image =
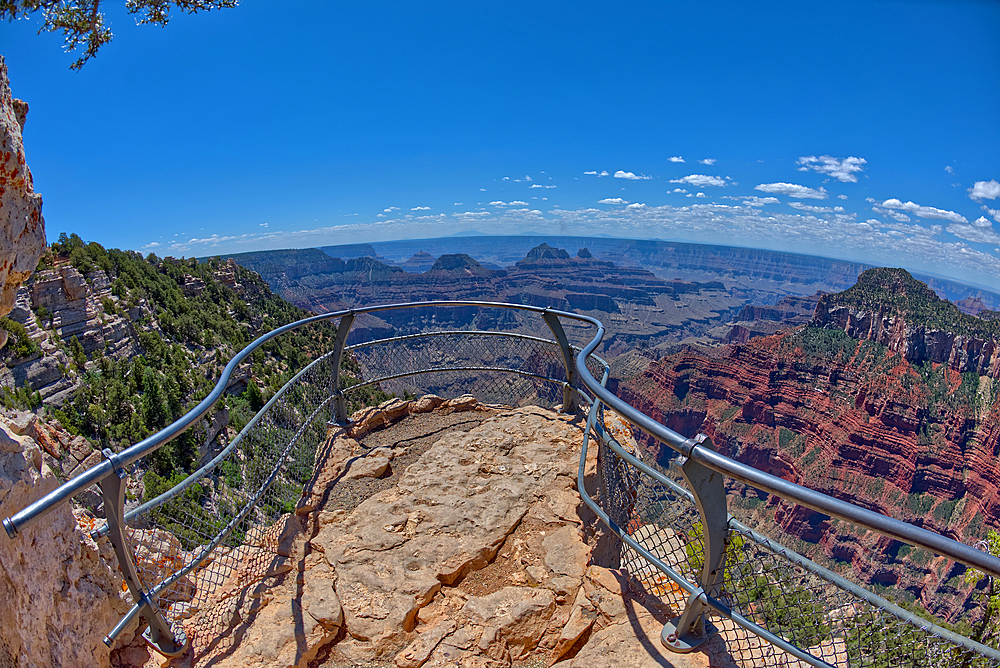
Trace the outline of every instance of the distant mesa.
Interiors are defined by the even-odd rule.
[[[413,255],[406,261],[399,265],[404,271],[411,273],[423,273],[430,270],[434,265],[437,258],[434,256],[424,251],[419,251]]]
[[[319,249],[331,257],[346,259],[362,257],[371,257],[380,260],[385,260],[376,250],[371,244],[363,243],[365,244],[344,244],[332,246],[324,246]]]
[[[586,248],[582,248],[578,250],[577,257],[584,259],[589,259],[594,258],[590,251]]]
[[[477,261],[469,255],[462,253],[455,254],[445,254],[438,258],[429,271],[436,272],[459,272],[466,274],[485,276],[492,274],[491,270],[484,267]]]
[[[546,243],[542,243],[529,251],[525,259],[530,260],[555,259],[569,259],[569,255],[566,250],[557,248],[550,246]]]

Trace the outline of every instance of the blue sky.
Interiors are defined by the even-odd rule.
[[[51,241],[63,230],[111,246],[177,256],[446,235],[454,232],[605,234],[763,247],[909,267],[1000,288],[1000,3],[989,1],[591,3],[285,2],[247,0],[239,8],[192,16],[176,15],[166,29],[138,25],[110,0],[104,1],[115,39],[78,73],[56,35],[36,35],[38,20],[0,23],[0,51],[7,59],[14,95],[30,103],[25,142]]]

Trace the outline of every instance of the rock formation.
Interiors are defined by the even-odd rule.
[[[934,292],[901,269],[882,268],[865,271],[854,287],[841,293],[823,296],[819,301],[811,325],[818,327],[841,329],[853,338],[873,341],[886,346],[911,362],[944,363],[957,372],[972,372],[995,380],[1000,379],[1000,348],[996,339],[1000,329],[995,321],[985,320],[963,312],[955,305],[939,298]]]
[[[97,525],[91,514],[64,503],[12,539],[0,535],[0,623],[0,665],[29,667],[72,666],[142,666],[149,656],[134,621],[119,638],[113,651],[104,644],[103,637],[132,606],[123,591],[114,551],[105,537],[94,541],[88,533]],[[74,461],[79,472],[101,460],[100,454],[92,452],[86,443],[25,415],[9,424],[0,421],[0,518],[9,516],[56,487],[60,482],[49,463],[59,463],[62,447],[67,451],[63,461]]]
[[[606,352],[614,355],[636,346],[648,347],[675,344],[728,320],[728,314],[746,303],[745,297],[731,294],[721,282],[698,283],[662,280],[647,270],[621,266],[597,259],[583,248],[572,258],[566,250],[541,244],[508,269],[491,269],[464,253],[443,253],[425,273],[406,272],[367,256],[343,261],[313,250],[246,253],[235,257],[248,268],[260,272],[276,292],[302,308],[322,312],[378,303],[393,303],[424,300],[473,300],[506,302],[576,311],[597,316],[607,325]],[[402,334],[423,331],[429,326],[496,328],[550,336],[540,319],[476,308],[460,309],[448,308],[435,311],[432,318],[406,310],[380,314],[378,323],[358,321],[351,333],[357,336]]]
[[[579,458],[580,420],[534,407],[507,410],[487,409],[470,396],[446,402],[431,396],[412,402],[393,401],[355,415],[353,429],[333,431],[318,461],[313,486],[306,489],[286,549],[242,561],[266,564],[255,570],[246,567],[232,577],[242,593],[226,584],[215,606],[205,606],[184,623],[194,640],[192,654],[172,662],[176,666],[208,662],[216,666],[345,666],[389,662],[400,668],[428,666],[510,667],[513,662],[593,668],[604,666],[708,666],[708,655],[672,655],[661,648],[658,636],[664,619],[676,614],[683,599],[662,601],[639,578],[590,563],[596,528],[594,515],[586,512],[574,485]],[[587,476],[595,476],[596,454],[592,450]]]
[[[769,473],[970,543],[1000,523],[1000,476],[993,456],[1000,444],[1000,410],[990,378],[958,373],[944,365],[915,366],[890,349],[872,342],[851,339],[840,332],[808,327],[731,346],[710,357],[690,350],[656,361],[618,386],[619,396],[681,434],[706,433],[723,453]],[[969,589],[959,576],[963,568],[928,554],[913,552],[890,539],[867,534],[813,512],[774,501],[740,486],[733,486],[733,512],[760,526],[771,526],[787,532],[785,538],[815,558],[825,558],[852,569],[857,579],[909,593],[935,614],[955,618],[965,613]],[[648,454],[664,465],[670,453],[651,449]]]
[[[23,131],[28,105],[12,97],[6,64],[0,55],[0,316],[6,315],[13,307],[17,289],[34,269],[43,251],[45,243],[44,221],[41,214],[42,204],[41,196],[34,192],[32,176],[26,162],[23,140]]]

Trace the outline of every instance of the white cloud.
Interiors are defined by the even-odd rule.
[[[828,195],[824,188],[814,189],[802,185],[780,182],[768,184],[759,184],[754,189],[771,194],[781,194],[800,199],[827,199]]]
[[[950,174],[954,174],[955,170],[949,165],[948,165],[944,167],[945,171]]]
[[[704,158],[706,159],[702,159],[698,160],[699,163],[710,166],[715,164],[717,161],[717,159],[711,158]]]
[[[986,217],[982,216],[970,224],[968,223],[954,223],[948,226],[947,231],[959,237],[970,241],[983,243],[996,244],[1000,243],[1000,235],[995,232],[991,222]]]
[[[456,206],[460,206],[464,203],[458,202],[456,202],[452,205]]]
[[[796,164],[800,165],[799,171],[813,171],[831,176],[843,182],[858,182],[855,174],[862,171],[866,160],[862,158],[850,157],[840,159],[827,155],[818,157],[812,156],[799,157]]]
[[[844,213],[845,209],[841,206],[831,207],[826,207],[810,205],[800,202],[790,202],[789,206],[796,209],[813,213],[821,213],[825,214],[832,213]]]
[[[699,198],[706,198],[707,196],[704,192],[700,191],[698,192],[697,192],[695,196]]]
[[[682,188],[678,188],[680,187],[676,188],[672,191],[670,192],[677,193],[687,193],[687,190]]]
[[[755,207],[762,207],[768,204],[776,204],[780,203],[780,200],[774,197],[765,197],[763,198],[755,196],[749,196],[744,198],[731,198],[734,199],[742,199],[744,205]]]
[[[646,209],[647,205],[643,203],[632,203],[627,206],[626,209],[633,210]]]
[[[486,190],[485,188],[481,188],[479,189],[481,192],[485,192]]]
[[[680,156],[669,157],[669,161],[675,163],[683,163],[686,161]]]
[[[911,214],[922,218],[944,220],[950,221],[954,223],[968,223],[967,219],[963,216],[955,212],[936,208],[918,205],[911,201],[904,203],[895,198],[891,198],[882,202],[881,206],[887,209],[895,209],[905,211]]]
[[[549,189],[556,188],[558,187],[555,185],[550,185],[533,184],[528,188],[530,189],[543,188]]]
[[[628,204],[629,202],[621,198],[615,197],[617,198],[606,198],[599,201],[598,203],[605,204]]]
[[[672,180],[669,183],[683,183],[698,187],[704,187],[708,186],[723,187],[727,185],[724,179],[716,176],[696,174],[692,174],[681,178]]]
[[[259,224],[260,227],[267,228],[269,224],[266,222],[264,223]]]
[[[142,247],[146,249],[154,248],[160,246],[160,242],[152,242]]]
[[[509,202],[509,206],[528,206],[528,203],[523,201],[517,200]]]
[[[975,182],[973,187],[968,190],[970,198],[977,201],[981,201],[984,197],[992,200],[1000,197],[1000,182],[994,180],[989,181],[979,181]]]
[[[848,196],[843,194],[837,195],[838,199],[844,200],[848,200]]]
[[[386,216],[387,215],[383,213],[379,213],[378,215],[377,213],[377,217],[381,218],[385,218]]]
[[[994,219],[996,222],[1000,222],[1000,210],[995,209],[991,209],[984,205],[982,208],[983,210],[988,212]]]
[[[597,175],[597,171],[593,170],[591,171],[586,171],[585,170],[584,175]]]
[[[411,211],[417,211],[430,210],[431,208],[432,207],[424,206],[419,206],[411,208]]]
[[[391,212],[400,210],[400,208],[398,207],[389,207],[383,210],[384,213],[389,213]]]
[[[643,180],[652,179],[652,176],[642,175],[637,175],[631,171],[627,172],[622,170],[618,170],[614,175],[614,178],[620,178],[630,180]]]
[[[524,178],[525,181],[531,182],[532,180],[532,178],[531,177],[526,175]]]
[[[505,202],[497,200],[498,201],[493,201],[489,203],[492,206],[504,206],[508,205]]]
[[[598,175],[600,177],[608,176],[609,174],[606,170],[602,170]]]

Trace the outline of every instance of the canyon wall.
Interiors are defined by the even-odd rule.
[[[890,348],[871,341],[857,341],[838,331],[804,328],[721,349],[711,357],[689,350],[650,364],[644,372],[619,385],[619,394],[634,406],[683,434],[706,433],[722,453],[779,477],[966,542],[974,541],[1000,522],[1000,473],[995,465],[995,453],[1000,446],[1000,406],[994,401],[996,386],[990,378],[958,373],[945,364],[916,367]],[[730,486],[732,511],[763,529],[769,526],[779,532],[778,538],[872,585],[897,587],[910,593],[930,611],[954,619],[967,612],[968,587],[961,580],[962,567],[815,513],[735,484]],[[665,465],[671,453],[649,446],[649,455]]]

